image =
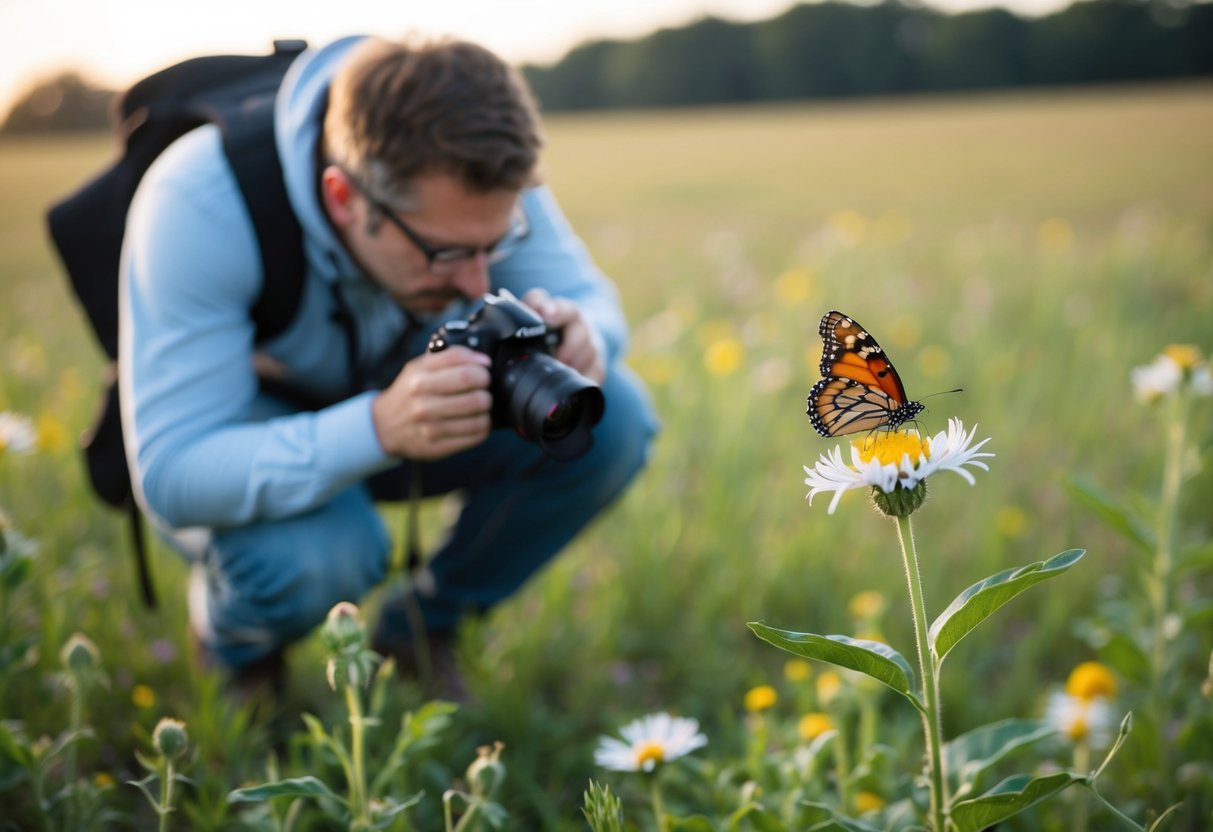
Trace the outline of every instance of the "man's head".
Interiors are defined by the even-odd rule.
[[[519,189],[534,182],[541,143],[538,110],[521,74],[483,47],[462,41],[444,40],[414,45],[371,39],[359,46],[332,82],[324,128],[327,158],[347,170],[381,198],[402,208],[409,197],[409,186],[420,174],[449,174],[473,192]]]
[[[441,41],[413,46],[372,39],[358,47],[332,81],[324,127],[322,190],[326,210],[350,251],[368,273],[412,312],[436,311],[458,295],[477,295],[487,291],[487,264],[517,230],[516,200],[520,189],[535,182],[541,138],[536,106],[522,76],[486,49],[466,42]]]

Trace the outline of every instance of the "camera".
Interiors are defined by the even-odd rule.
[[[464,346],[491,356],[490,389],[493,400],[491,416],[495,426],[513,427],[522,438],[536,443],[550,457],[558,461],[570,461],[588,453],[593,443],[591,428],[601,420],[606,405],[600,386],[552,356],[560,340],[560,331],[549,329],[536,313],[504,289],[496,295],[488,294],[478,301],[466,320],[459,319],[448,321],[433,334],[428,345],[429,352],[439,352],[451,346]]]

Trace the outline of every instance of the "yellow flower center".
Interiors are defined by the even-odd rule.
[[[803,716],[798,723],[798,732],[805,741],[811,741],[834,727],[831,719],[827,714],[820,712],[812,712]]]
[[[647,764],[651,763],[656,764],[660,764],[664,758],[664,748],[661,743],[654,741],[649,741],[640,745],[636,750],[636,764],[638,768],[646,770],[650,768]]]
[[[1116,682],[1110,670],[1099,662],[1090,661],[1078,665],[1071,673],[1066,684],[1066,693],[1085,703],[1097,698],[1111,698],[1115,696],[1116,690]]]
[[[776,690],[772,687],[768,685],[760,685],[748,691],[745,696],[745,707],[747,711],[756,713],[770,708],[776,703],[778,696]]]
[[[1182,369],[1190,371],[1202,362],[1201,350],[1196,346],[1189,344],[1173,344],[1167,346],[1162,353],[1169,358]]]
[[[915,465],[923,458],[929,458],[929,442],[921,438],[915,430],[902,431],[898,430],[873,434],[860,441],[855,441],[853,444],[865,465],[875,459],[882,465],[899,464],[904,455],[909,455],[911,463]]]
[[[856,795],[855,802],[855,807],[858,813],[862,814],[869,812],[878,811],[885,806],[885,800],[873,792],[865,791],[861,791]]]
[[[1076,716],[1067,728],[1066,732],[1069,738],[1075,742],[1080,742],[1086,739],[1089,734],[1089,730],[1085,714]]]
[[[785,677],[791,681],[804,681],[810,678],[812,671],[811,666],[806,660],[793,658],[789,660],[785,663],[784,669]]]

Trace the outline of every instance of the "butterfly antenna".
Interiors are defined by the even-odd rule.
[[[920,401],[930,398],[934,396],[955,393],[959,393],[964,392],[962,388],[956,388],[951,390],[945,391],[938,391],[923,397]]]

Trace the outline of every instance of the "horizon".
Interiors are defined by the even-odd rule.
[[[205,8],[154,4],[145,0],[113,0],[105,4],[91,0],[1,0],[0,5],[0,113],[4,114],[33,87],[63,72],[75,70],[94,83],[119,90],[157,69],[194,55],[226,52],[255,54],[267,51],[275,38],[302,38],[317,45],[347,34],[456,36],[481,43],[514,64],[552,65],[578,45],[594,40],[639,38],[663,28],[678,28],[710,16],[741,23],[773,18],[801,3],[784,0],[617,0],[556,7],[528,0],[506,6],[481,0],[450,0],[439,9],[415,10],[409,20],[400,20],[368,0],[348,0],[338,23],[323,9],[288,6],[285,0],[263,0],[251,7],[231,0],[215,0]],[[923,5],[950,13],[1000,6],[1023,16],[1041,16],[1068,6],[1071,0],[931,0]],[[58,25],[66,18],[74,23],[66,29]],[[241,20],[238,29],[229,25],[232,19]]]

